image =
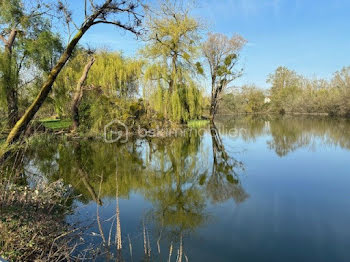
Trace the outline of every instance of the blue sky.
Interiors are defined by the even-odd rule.
[[[266,83],[267,75],[281,65],[285,66],[309,77],[319,77],[330,78],[335,71],[339,70],[344,66],[350,66],[350,0],[221,0],[198,0],[198,7],[194,12],[195,16],[200,17],[207,24],[209,31],[224,33],[228,35],[239,33],[249,41],[241,56],[241,64],[244,69],[244,76],[235,83],[239,84],[256,84],[261,87],[269,87]],[[121,50],[128,55],[134,55],[142,44],[138,42],[129,33],[123,33],[107,25],[98,25],[84,36],[83,43],[101,47],[108,47],[113,50]],[[71,5],[77,12],[81,7],[82,0],[73,0]]]

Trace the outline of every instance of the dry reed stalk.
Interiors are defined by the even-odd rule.
[[[128,234],[129,248],[131,260],[132,262],[133,260],[132,245],[130,237],[130,235]]]
[[[172,241],[169,249],[169,253],[168,262],[172,261],[171,260],[172,253],[173,249],[173,244]]]
[[[118,172],[116,172],[116,240],[117,250],[122,250],[122,246],[121,229],[120,216],[119,201],[119,197],[118,180]]]
[[[96,213],[97,211],[97,219],[98,227],[101,237],[103,241],[103,244],[107,243],[106,242],[106,241],[102,227],[100,220],[99,211],[99,206],[97,203]],[[100,198],[102,183],[103,179],[103,175],[102,173],[101,178],[99,188],[98,198]]]

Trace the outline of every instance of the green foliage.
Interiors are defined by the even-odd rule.
[[[207,120],[191,120],[187,123],[188,127],[195,128],[200,128],[208,125],[209,123],[209,121]]]
[[[264,100],[266,96],[264,92],[253,85],[246,85],[241,88],[240,91],[236,92],[229,93],[223,96],[222,104],[220,112],[225,114],[230,113],[260,113],[267,112],[268,108]]]
[[[188,10],[184,10],[183,7],[177,6],[177,3],[173,3],[170,1],[164,1],[160,6],[159,14],[149,13],[146,25],[149,31],[148,34],[149,43],[142,52],[145,56],[153,59],[166,60],[165,62],[170,66],[175,55],[175,63],[179,66],[191,66],[192,62],[198,55],[198,44],[200,39],[199,32],[201,26],[195,18],[191,17]]]
[[[123,57],[121,53],[114,52],[101,51],[96,54],[96,61],[93,67],[91,68],[87,82],[88,85],[100,86],[106,93],[110,94],[119,98],[130,98],[134,96],[138,91],[139,78],[140,78],[143,61],[135,59]]]
[[[200,62],[196,62],[195,64],[196,68],[198,74],[203,75],[204,75],[204,70]]]
[[[224,65],[227,67],[228,67],[233,63],[236,58],[237,60],[237,54],[230,54],[227,56],[226,57],[224,61]]]
[[[21,24],[25,24],[27,23],[27,19],[24,15],[23,10],[23,4],[21,0],[0,0],[0,24],[10,24],[10,26],[13,26],[19,23]]]
[[[46,14],[49,9],[49,4],[43,4],[38,0],[29,1],[17,0],[0,0],[0,33],[6,41],[12,40],[8,46],[4,45],[4,49],[0,51],[0,87],[1,91],[0,106],[5,109],[6,104],[6,93],[15,94],[7,98],[11,100],[11,109],[15,114],[16,108],[22,109],[28,106],[28,101],[33,99],[38,91],[38,84],[42,82],[42,77],[48,73],[56,62],[62,50],[61,38],[52,32],[52,24],[47,19]]]
[[[7,102],[6,100],[7,88],[9,86],[17,86],[19,81],[19,75],[17,74],[17,70],[18,68],[15,60],[5,52],[0,51],[0,92],[1,96],[0,101],[0,105],[1,107],[5,107]]]
[[[264,113],[268,112],[279,113],[292,113],[297,114],[301,113],[314,114],[320,114],[339,115],[346,116],[350,115],[350,67],[345,67],[341,70],[336,72],[331,80],[327,81],[323,79],[308,79],[285,67],[279,67],[273,74],[269,75],[267,82],[271,84],[271,89],[267,92],[252,86],[243,86],[240,92],[227,93],[223,98],[221,113]],[[268,98],[271,101],[264,101]]]
[[[4,81],[5,83],[4,75],[5,71],[4,73],[6,67],[6,63],[4,54],[0,49],[0,109],[3,108],[5,108],[6,104],[6,91]]]
[[[303,113],[327,113],[333,115],[349,115],[350,111],[350,105],[349,101],[350,95],[350,67],[346,67],[335,73],[333,78],[330,82],[322,79],[307,79],[284,67],[279,67],[274,74],[270,75],[268,82],[272,84],[271,93],[272,110],[278,112]]]
[[[175,122],[187,122],[188,120],[197,119],[201,117],[203,112],[203,96],[202,91],[198,88],[194,82],[190,82],[187,86],[177,86],[174,92],[170,94],[168,90],[159,86],[150,92],[147,97],[148,102],[151,107],[163,116]]]
[[[151,107],[165,117],[175,122],[185,122],[191,119],[195,119],[199,117],[201,113],[201,105],[202,95],[200,89],[196,83],[195,77],[199,75],[203,75],[204,71],[201,64],[197,60],[199,53],[199,43],[200,37],[199,33],[201,26],[199,22],[194,18],[190,16],[189,11],[184,9],[169,1],[164,1],[160,6],[159,15],[149,14],[147,21],[148,35],[148,43],[141,53],[149,62],[145,69],[144,80],[144,98],[149,101]]]
[[[290,105],[295,98],[301,86],[301,82],[302,80],[301,76],[297,75],[295,71],[290,70],[285,67],[278,67],[274,73],[275,74],[270,74],[266,82],[272,85],[271,89],[271,93],[272,107],[274,111],[279,112],[284,112],[289,111]]]
[[[27,39],[24,44],[25,46],[25,51],[30,60],[28,63],[33,63],[40,69],[45,72],[49,72],[57,61],[60,55],[63,50],[62,42],[59,36],[52,33],[51,31],[45,30],[38,33],[35,39]]]
[[[265,96],[263,92],[254,87],[245,87],[243,91],[242,90],[243,95],[243,99],[247,102],[246,103],[244,107],[246,112],[252,113],[255,112],[261,112],[265,103],[264,102]]]
[[[118,111],[118,105],[114,104],[117,101],[124,103],[127,99],[131,99],[137,94],[143,61],[124,57],[119,53],[100,51],[94,54],[95,61],[89,72],[84,89],[83,101],[87,95],[90,105],[82,106],[82,110],[89,110],[88,114],[96,116],[98,120],[99,118],[97,110],[102,110],[99,114],[102,116],[107,112],[111,113],[113,110]],[[89,58],[89,56],[85,50],[81,49],[76,52],[57,79],[55,83],[55,87],[52,97],[52,102],[57,114],[61,117],[70,115],[71,102],[73,94],[83,69]],[[94,95],[89,95],[90,92]]]
[[[221,195],[222,202],[232,198],[236,200],[233,190],[236,185],[232,184],[223,170],[222,175],[211,174],[211,161],[201,161],[198,155],[203,145],[202,138],[195,132],[189,132],[185,136],[173,138],[145,140],[141,143],[131,141],[124,144],[107,144],[97,140],[90,141],[82,140],[71,141],[54,137],[42,138],[32,142],[25,161],[31,163],[41,173],[51,181],[55,181],[60,178],[72,185],[76,194],[80,196],[79,200],[87,203],[92,200],[97,202],[98,198],[115,197],[117,183],[119,198],[127,198],[134,192],[141,194],[152,203],[154,208],[147,215],[151,217],[156,225],[164,229],[163,237],[169,232],[173,234],[188,233],[193,231],[207,221],[208,215],[206,208],[206,200],[213,196],[216,202],[220,201],[218,195]],[[201,179],[201,184],[197,183]]]

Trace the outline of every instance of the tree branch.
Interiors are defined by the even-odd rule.
[[[13,44],[15,40],[16,36],[18,32],[16,29],[12,29],[8,40],[7,43],[8,46],[11,50],[13,45]]]
[[[111,24],[119,27],[123,29],[131,32],[135,34],[136,35],[140,35],[140,32],[136,30],[135,30],[133,26],[126,25],[121,23],[122,22],[116,21],[99,20],[98,20],[94,22],[93,25],[100,24]]]
[[[4,36],[0,34],[0,39],[6,46],[7,42],[7,41]]]

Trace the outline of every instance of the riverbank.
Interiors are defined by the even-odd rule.
[[[76,230],[67,225],[64,220],[66,214],[71,213],[71,192],[70,188],[65,186],[60,180],[50,184],[41,183],[32,188],[28,186],[21,186],[4,179],[4,173],[1,178],[4,181],[0,183],[0,211],[1,215],[0,224],[0,256],[9,261],[59,261],[71,259],[75,248],[73,242]]]

